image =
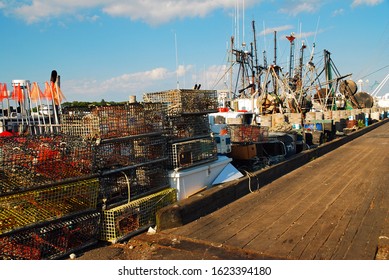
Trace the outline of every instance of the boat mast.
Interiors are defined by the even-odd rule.
[[[254,68],[256,72],[257,80],[257,88],[260,89],[260,82],[261,84],[260,77],[260,68],[258,62],[257,44],[256,35],[255,25],[255,21],[253,19],[252,24],[253,33],[254,47],[255,64]],[[255,74],[254,75],[255,77]]]
[[[230,51],[230,63],[231,61],[230,70],[230,89],[228,93],[228,100],[231,100],[233,95],[233,66],[234,62],[233,59],[234,39],[235,39],[234,36],[231,36],[231,39],[230,44],[231,42]]]
[[[294,49],[295,45],[294,41],[296,37],[295,38],[293,31],[290,36],[286,36],[290,43],[290,56],[289,73],[289,77],[292,78],[293,74],[292,72],[294,67]]]
[[[275,77],[273,77],[273,80],[274,94],[278,95],[278,82],[279,72],[279,68],[277,65],[277,31],[274,31],[274,67]]]
[[[304,42],[303,40],[302,45],[300,51],[299,68],[299,79],[302,80],[303,72],[303,62],[304,54],[304,50],[306,47],[305,43]]]
[[[274,31],[274,59],[273,64],[276,65],[277,65],[277,31]]]

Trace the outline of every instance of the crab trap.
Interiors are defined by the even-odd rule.
[[[210,126],[209,121],[207,115],[184,115],[177,117],[168,117],[166,123],[165,135],[171,140],[187,139],[201,137],[205,137],[210,135]]]
[[[166,159],[144,165],[118,171],[115,171],[104,174],[100,177],[100,196],[99,201],[102,201],[106,205],[110,205],[125,202],[130,197],[131,200],[153,193],[169,186],[169,181],[167,176]]]
[[[176,202],[176,189],[169,188],[133,201],[123,205],[108,210],[104,210],[102,214],[102,220],[101,239],[112,242],[116,242],[147,229],[148,227],[153,226],[156,222],[156,212],[160,209],[175,202]]]
[[[48,220],[55,219],[83,211],[92,209],[96,209],[97,203],[97,199],[99,188],[99,183],[97,178],[81,180],[68,183],[12,194],[0,196],[0,234]]]
[[[241,124],[243,125],[229,125],[228,128],[231,139],[231,142],[236,143],[252,143],[265,141],[268,137],[269,131],[269,127],[263,126],[249,125],[245,125]]]
[[[81,179],[92,175],[92,148],[91,144],[69,137],[65,137],[61,135],[53,136],[30,136],[12,137],[0,138],[0,175],[2,180],[0,182],[0,194],[26,190],[36,187],[54,183],[71,178],[77,178]]]
[[[153,93],[144,93],[143,99],[147,102],[158,103],[162,103],[166,105],[166,110],[165,112],[167,116],[179,116],[183,114],[204,114],[216,112],[218,111],[218,107],[217,90],[203,90],[181,89],[175,89],[166,91]]]
[[[163,113],[162,104],[142,103],[132,103],[128,104],[89,107],[68,107],[64,109],[61,118],[61,125],[62,133],[79,137],[83,139],[107,139],[137,135],[139,135],[162,132],[163,126]]]
[[[95,169],[100,171],[147,163],[164,158],[165,157],[166,141],[165,137],[159,136],[144,136],[142,137],[131,137],[112,139],[106,141],[102,141],[94,146],[94,150],[95,162],[94,160]]]
[[[24,228],[18,231],[13,232],[9,234],[0,235],[0,260],[29,260],[52,259],[57,259],[65,256],[69,254],[83,249],[97,243],[99,238],[99,234],[101,217],[101,213],[97,212],[89,212],[80,214],[64,219],[60,219],[40,224],[34,227]]]
[[[207,137],[188,141],[184,141],[176,143],[172,143],[168,145],[169,161],[169,168],[173,169],[177,169],[186,168],[207,162],[217,160],[217,145],[213,138]]]

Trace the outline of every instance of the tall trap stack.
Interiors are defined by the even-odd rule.
[[[165,121],[164,111],[161,103],[130,103],[110,106],[78,107],[68,107],[63,109],[60,130],[57,134],[4,137],[0,138],[0,259],[55,259],[95,243],[100,239],[107,240],[104,234],[110,230],[111,223],[115,224],[120,223],[120,233],[114,233],[121,238],[132,234],[140,229],[133,226],[123,226],[122,216],[110,218],[108,224],[103,218],[121,208],[135,207],[139,217],[148,217],[140,220],[141,227],[152,224],[155,220],[155,213],[159,208],[176,201],[175,191],[170,187],[167,177],[167,141],[164,135]]]
[[[145,93],[143,97],[145,102],[160,103],[165,104],[165,113],[167,117],[181,116],[187,114],[205,114],[217,112],[218,103],[217,100],[217,92],[214,90],[202,90],[180,89],[175,89],[166,91],[151,93]]]
[[[79,107],[65,108],[62,117],[62,132],[79,138],[92,144],[93,156],[93,170],[99,174],[99,185],[98,206],[101,210],[102,219],[100,239],[112,241],[105,233],[114,231],[111,224],[122,223],[121,216],[111,215],[118,209],[125,209],[130,208],[134,205],[142,205],[137,209],[139,216],[151,216],[148,220],[153,221],[152,217],[159,208],[148,206],[141,201],[162,191],[170,191],[166,166],[168,157],[166,151],[167,142],[164,132],[166,118],[162,103],[155,102],[142,103],[135,102],[109,106]],[[120,227],[120,233],[114,233],[116,237],[124,238],[133,234],[138,228],[133,226]],[[173,199],[169,199],[169,203],[174,202]]]
[[[186,168],[217,160],[217,151],[216,144],[210,135],[210,129],[208,117],[209,113],[217,112],[218,105],[217,98],[217,92],[213,90],[183,89],[177,89],[160,92],[144,94],[144,100],[148,102],[160,102],[164,104],[165,121],[166,127],[164,134],[168,140],[168,168],[177,170]]]

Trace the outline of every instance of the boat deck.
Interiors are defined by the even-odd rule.
[[[336,259],[353,259],[368,260],[375,259],[382,243],[387,248],[389,236],[389,121],[381,126],[281,177],[262,188],[210,214],[183,226],[163,231],[161,233],[206,242],[231,247],[278,259]]]

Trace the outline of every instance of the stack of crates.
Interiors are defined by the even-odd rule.
[[[165,128],[164,133],[168,142],[168,167],[172,170],[178,170],[217,160],[217,146],[210,134],[210,128],[208,114],[216,112],[218,107],[217,92],[213,90],[183,89],[177,89],[160,92],[144,94],[144,100],[148,102],[159,103],[164,103],[165,121]]]
[[[89,144],[74,138],[61,135],[31,135],[25,136],[0,137],[0,259],[55,259],[98,242],[99,232],[100,215],[97,210],[97,198],[99,190],[99,185],[97,175],[93,173],[92,154],[92,148]]]
[[[335,135],[336,131],[343,134],[343,130],[346,126],[346,118],[347,120],[346,112],[347,110],[340,110],[336,111],[314,112],[307,112],[305,118],[303,126],[303,134],[305,141],[308,146],[317,146],[322,144],[333,139]]]
[[[169,182],[167,176],[167,170],[166,139],[163,135],[164,123],[165,119],[161,103],[141,103],[136,102],[123,104],[85,108],[68,108],[64,110],[61,122],[63,132],[83,139],[92,142],[93,158],[93,170],[99,174],[99,182],[100,188],[98,202],[102,215],[102,221],[100,239],[107,241],[114,242],[134,235],[148,226],[152,226],[155,222],[155,213],[158,209],[174,202],[169,193],[174,191],[169,188]],[[132,219],[132,210],[122,210],[134,208],[137,212],[138,217],[148,216],[147,221],[142,218]],[[149,201],[154,201],[155,197],[159,198],[154,204]]]

